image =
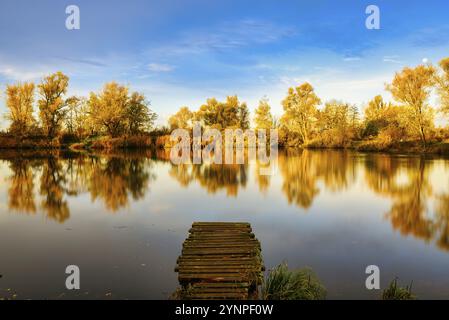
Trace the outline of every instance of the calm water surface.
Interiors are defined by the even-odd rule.
[[[257,162],[240,165],[172,165],[165,156],[147,152],[103,155],[23,154],[0,152],[0,171],[0,297],[31,298],[111,298],[166,299],[177,286],[177,276],[174,269],[182,244],[193,221],[249,221],[261,243],[265,265],[269,268],[285,260],[291,268],[308,266],[314,269],[328,290],[328,298],[377,298],[381,292],[367,291],[364,286],[366,266],[372,264],[380,266],[382,288],[397,275],[404,285],[413,281],[414,292],[421,298],[449,298],[449,159],[352,153],[339,151],[301,151],[279,154],[277,174],[270,176],[259,176]],[[65,267],[72,263],[81,268],[81,291],[65,291]]]

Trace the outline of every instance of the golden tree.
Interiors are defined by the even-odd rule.
[[[129,134],[137,134],[150,129],[153,125],[157,117],[156,113],[150,110],[148,102],[143,94],[137,92],[133,92],[130,97],[127,104],[126,113],[126,117]]]
[[[179,111],[170,117],[168,120],[169,125],[172,130],[179,128],[185,129],[189,129],[192,128],[192,122],[194,118],[194,114],[188,107],[184,106],[185,107],[181,107]]]
[[[320,137],[325,146],[345,146],[354,138],[355,138],[358,132],[358,111],[356,107],[347,103],[332,100],[327,102],[322,110],[317,112],[317,125]]]
[[[288,131],[298,134],[303,144],[307,144],[310,138],[317,110],[317,106],[322,102],[315,93],[313,87],[307,82],[295,88],[289,88],[287,97],[282,102],[284,110],[284,114],[281,120],[283,125],[287,128]]]
[[[255,115],[254,122],[257,129],[265,129],[267,130],[273,127],[273,118],[271,112],[271,108],[269,104],[267,99],[262,99],[259,101],[259,105],[258,107],[255,111]]]
[[[240,102],[237,96],[228,96],[225,102],[220,102],[214,98],[209,98],[205,104],[201,106],[197,114],[198,119],[203,122],[207,126],[219,129],[224,129],[230,127],[237,127],[241,125],[246,126],[246,122],[248,119],[248,115],[245,111],[245,103],[240,103]]]
[[[440,97],[441,103],[441,110],[444,114],[449,115],[449,57],[446,58],[441,60],[439,64],[442,70],[442,74],[438,75],[437,75],[436,79],[437,83],[437,89]]]
[[[250,127],[250,113],[248,109],[246,102],[242,103],[238,106],[238,127],[244,130],[249,129]]]
[[[365,119],[367,121],[377,121],[383,119],[385,111],[391,105],[388,103],[384,102],[383,98],[381,95],[377,95],[370,101],[369,101],[368,105],[364,111]]]
[[[428,103],[431,88],[434,84],[434,77],[435,71],[433,67],[421,65],[414,68],[404,68],[401,72],[396,74],[391,84],[386,87],[392,94],[395,100],[402,104],[404,109],[402,120],[404,126],[410,128],[412,132],[417,134],[425,147],[427,143],[427,134],[433,125],[433,109]]]
[[[106,83],[100,94],[90,93],[89,105],[90,113],[94,123],[100,127],[105,129],[108,134],[112,137],[116,137],[124,131],[126,127],[126,115],[128,103],[128,88],[120,85],[115,82]]]
[[[35,122],[33,115],[34,89],[34,83],[27,83],[19,84],[21,83],[14,85],[8,85],[6,89],[6,104],[9,110],[6,118],[11,121],[10,131],[16,133],[25,134]]]
[[[43,128],[48,137],[55,137],[60,131],[62,122],[64,121],[66,113],[66,102],[62,96],[67,93],[69,78],[61,72],[56,73],[44,78],[38,88],[39,93],[41,98],[38,101],[39,111],[40,109],[39,115]]]

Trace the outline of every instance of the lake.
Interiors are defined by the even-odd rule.
[[[260,241],[267,270],[285,260],[291,268],[311,267],[327,289],[329,299],[379,298],[381,291],[365,289],[365,267],[372,264],[380,267],[382,289],[397,276],[402,285],[413,283],[413,290],[420,299],[449,298],[449,160],[445,158],[355,153],[342,151],[305,151],[279,151],[276,173],[270,176],[258,175],[261,164],[255,161],[240,165],[173,165],[164,152],[152,153],[148,151],[104,154],[22,153],[0,151],[0,272],[0,297],[23,299],[62,299],[66,298],[109,299],[167,299],[177,286],[176,260],[193,221],[246,221],[251,223],[256,236]],[[81,269],[81,290],[68,291],[65,287],[65,267],[76,264]]]

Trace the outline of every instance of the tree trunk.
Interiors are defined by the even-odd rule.
[[[421,130],[421,138],[424,146],[426,149],[427,143],[426,137],[425,134],[424,129],[421,125],[420,132]]]

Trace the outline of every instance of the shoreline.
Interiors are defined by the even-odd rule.
[[[315,151],[348,151],[361,153],[374,154],[400,155],[415,156],[434,156],[449,157],[449,143],[443,143],[429,146],[425,149],[415,146],[411,147],[405,146],[395,146],[387,149],[378,149],[360,148],[354,145],[342,147],[343,146],[299,146],[295,147],[289,146],[279,146],[279,150],[292,151],[310,150]],[[40,146],[30,147],[4,147],[0,146],[0,154],[4,154],[9,152],[26,153],[37,153],[42,154],[56,152],[72,153],[93,152],[120,152],[152,150],[170,150],[172,146],[166,146],[154,143],[142,145],[130,145],[108,146],[95,147],[83,145],[80,143],[66,144],[55,147],[44,147]]]

